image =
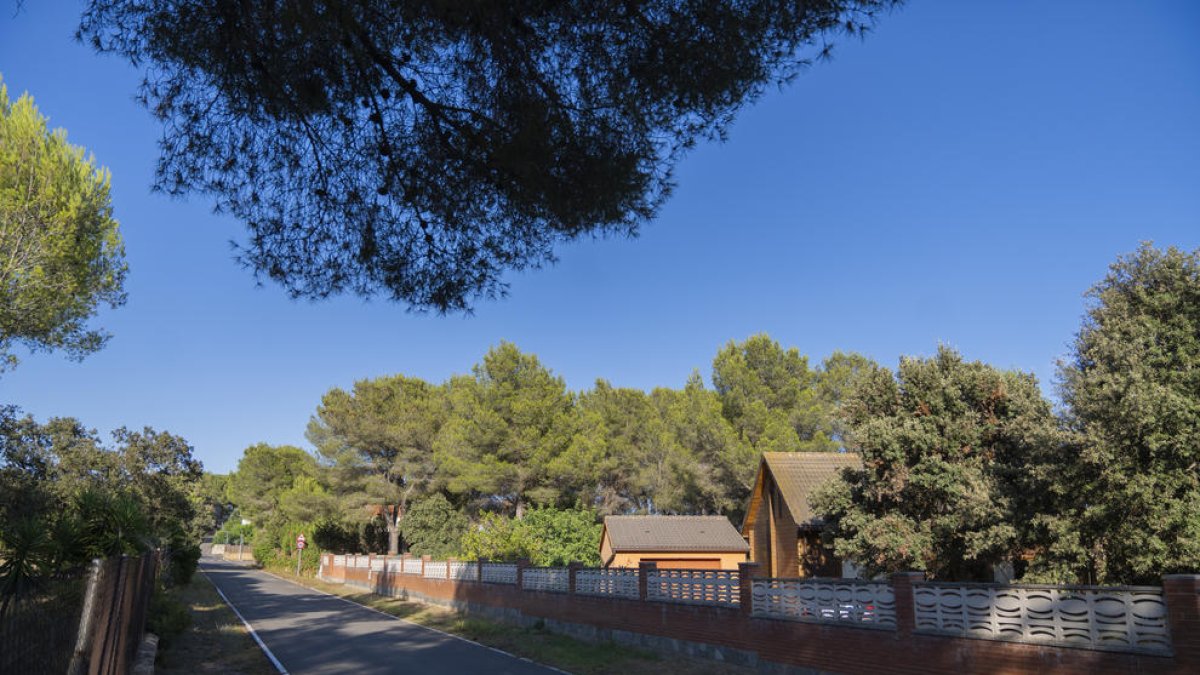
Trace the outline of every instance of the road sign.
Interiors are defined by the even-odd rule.
[[[306,546],[306,540],[304,534],[299,534],[296,540],[297,549],[303,550]]]

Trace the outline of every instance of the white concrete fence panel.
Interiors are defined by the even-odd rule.
[[[913,585],[917,631],[979,638],[1076,647],[1099,650],[1157,653],[1171,653],[1166,606],[1161,589],[1156,587],[1014,586],[986,584],[920,582]]]
[[[890,583],[834,579],[797,579],[763,578],[752,580],[752,615],[757,617],[827,623],[839,623],[895,630],[896,619],[894,594]]]

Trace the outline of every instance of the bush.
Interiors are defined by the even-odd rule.
[[[326,520],[316,525],[313,531],[312,540],[315,545],[325,550],[340,554],[357,552],[357,547],[359,540],[358,529],[346,523],[330,520]]]
[[[173,638],[181,634],[190,626],[192,619],[187,607],[172,594],[158,586],[151,598],[147,615],[147,630],[160,638],[160,649],[168,646]]]
[[[488,513],[478,528],[468,532],[462,539],[462,552],[467,559],[487,558],[497,560],[513,560],[526,557],[536,566],[564,565],[576,561],[592,566],[600,565],[598,546],[601,527],[595,513],[588,509],[568,509],[541,508],[531,510],[521,521]]]
[[[200,547],[193,544],[171,549],[168,555],[166,569],[167,577],[172,585],[181,586],[190,583],[197,568],[201,553]]]
[[[468,528],[467,518],[456,510],[441,493],[415,503],[403,520],[403,536],[412,554],[419,555],[429,555],[439,559],[457,555],[461,545],[461,541]]]
[[[253,545],[252,553],[255,560],[260,566],[267,567],[273,565],[279,554],[274,542],[267,537],[258,537]]]

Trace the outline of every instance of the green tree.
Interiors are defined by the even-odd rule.
[[[386,521],[389,554],[398,554],[403,521],[410,501],[429,492],[434,474],[434,441],[443,423],[444,405],[441,389],[416,378],[399,375],[356,382],[351,393],[335,388],[325,395],[308,429],[308,438],[333,465],[333,477],[347,499],[347,506],[361,513],[376,512]]]
[[[594,511],[587,509],[558,509],[551,507],[532,508],[521,520],[493,513],[486,514],[479,526],[468,531],[462,541],[463,555],[469,559],[515,560],[525,558],[536,566],[559,566],[574,562],[581,562],[588,566],[600,565],[599,550],[601,526]]]
[[[519,519],[529,504],[552,504],[561,496],[560,489],[551,483],[548,467],[568,446],[573,401],[562,380],[542,365],[535,355],[523,353],[511,343],[504,342],[490,350],[475,368],[473,377],[455,377],[447,385],[449,416],[436,441],[436,465],[450,493],[489,501],[497,500]]]
[[[702,139],[721,137],[741,107],[828,52],[834,35],[860,35],[893,0],[771,0],[693,3],[681,1],[517,3],[405,3],[380,0],[337,0],[321,3],[90,0],[79,33],[101,51],[118,53],[150,71],[142,93],[150,110],[165,123],[157,186],[170,193],[204,192],[251,230],[243,261],[300,296],[322,297],[341,291],[384,294],[413,306],[443,310],[468,307],[472,299],[504,293],[503,273],[552,261],[555,244],[597,233],[631,233],[651,219],[670,191],[672,168],[684,151]]]
[[[307,452],[294,446],[283,445],[277,446],[260,443],[249,447],[245,450],[236,471],[230,474],[227,487],[229,500],[237,507],[242,517],[249,519],[258,527],[281,525],[287,521],[287,515],[281,511],[281,501],[284,494],[292,490],[299,480],[316,477],[318,469],[315,458]]]
[[[415,555],[429,555],[439,560],[459,554],[462,539],[468,528],[468,520],[461,512],[455,509],[442,493],[436,493],[415,503],[405,518],[403,526],[403,535],[410,551]]]
[[[933,578],[952,580],[989,580],[992,565],[1013,557],[1021,548],[1020,524],[1028,520],[1029,464],[1060,441],[1057,422],[1033,375],[995,369],[980,362],[965,362],[956,352],[942,346],[933,358],[903,358],[895,376],[885,368],[872,368],[858,379],[845,404],[851,448],[862,455],[864,468],[848,471],[814,496],[813,507],[826,516],[825,536],[839,556],[861,565],[869,575],[912,569],[925,571]]]
[[[1107,276],[1087,293],[1091,303],[1069,359],[1060,365],[1061,390],[1069,428],[1079,436],[1079,447],[1053,458],[1052,505],[1044,519],[1043,560],[1037,571],[1050,578],[1078,578],[1095,583],[1157,583],[1162,573],[1193,572],[1200,567],[1200,382],[1200,251],[1158,250],[1147,243],[1113,263]]]
[[[199,537],[215,533],[228,519],[234,508],[228,497],[228,474],[214,474],[205,472],[189,496],[196,515],[193,521],[194,534]]]
[[[816,387],[818,396],[824,405],[824,411],[828,417],[822,426],[829,430],[830,439],[841,445],[846,435],[844,417],[840,410],[843,402],[859,378],[874,371],[879,365],[870,358],[853,352],[843,352],[839,350],[824,359],[818,372]]]
[[[678,467],[678,481],[681,487],[680,506],[675,513],[722,513],[736,516],[740,514],[749,496],[758,463],[759,452],[740,438],[732,425],[723,416],[720,398],[715,392],[706,389],[698,373],[694,371],[681,391],[656,389],[651,397],[675,443],[681,448],[683,460]]]
[[[112,212],[109,171],[98,167],[81,147],[69,145],[64,130],[48,131],[47,123],[28,94],[11,103],[5,86],[0,79],[0,251],[4,252],[0,259],[0,371],[17,364],[17,357],[10,351],[17,342],[34,351],[63,349],[71,358],[81,358],[101,348],[109,336],[101,330],[86,326],[101,304],[117,307],[125,302],[123,287],[126,271],[123,246]]]
[[[719,351],[713,362],[713,384],[722,404],[724,414],[744,441],[760,452],[775,451],[832,451],[838,447],[831,439],[829,407],[817,391],[818,373],[809,368],[807,359],[794,348],[786,349],[765,334],[757,334],[740,343],[731,342]]]
[[[178,581],[189,578],[199,554],[195,539],[193,496],[203,471],[184,438],[147,428],[137,433],[122,428],[113,433],[114,447],[103,447],[95,433],[71,418],[55,418],[43,424],[28,416],[20,417],[15,407],[0,408],[0,595],[5,595],[4,604],[13,596],[31,589],[50,576],[79,568],[90,558],[139,553],[156,547],[165,551],[169,574]]]
[[[132,431],[122,427],[113,432],[115,450],[119,464],[119,479],[127,489],[138,495],[152,529],[164,539],[180,541],[188,538],[188,529],[196,514],[191,495],[203,478],[202,464],[193,457],[193,449],[185,438],[147,427],[140,431]]]
[[[593,505],[603,514],[621,513],[656,509],[655,498],[672,499],[668,494],[676,492],[666,463],[675,450],[646,394],[640,390],[612,387],[607,381],[598,380],[592,390],[579,394],[571,419],[574,428],[570,442],[561,454],[553,458],[548,466],[553,482],[584,503]]]

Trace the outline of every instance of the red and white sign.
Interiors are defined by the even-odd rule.
[[[296,538],[296,543],[297,549],[303,550],[306,546],[306,540],[305,535],[301,534]]]

